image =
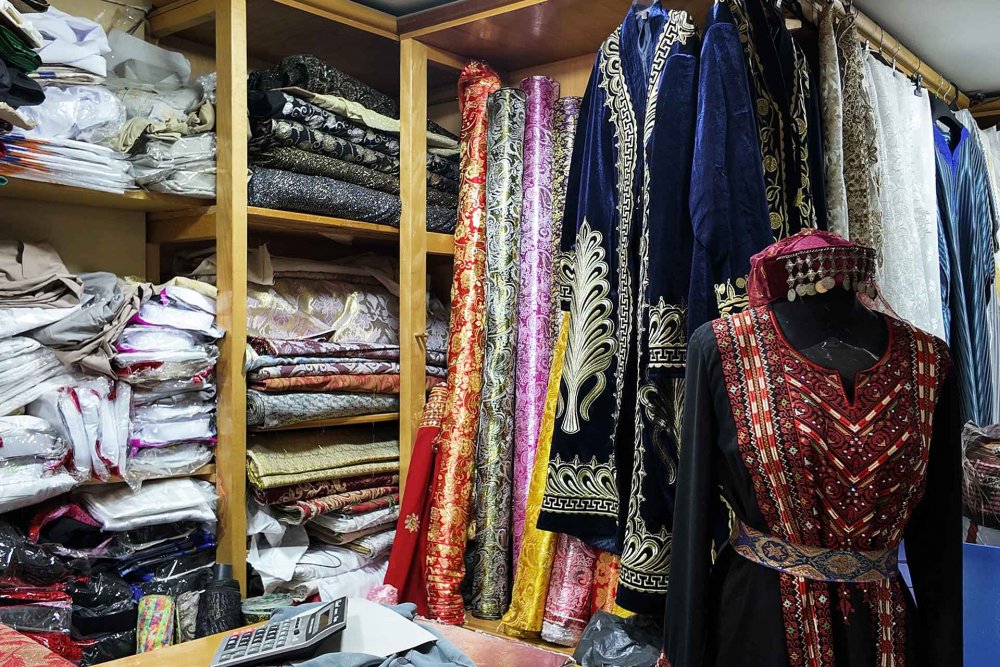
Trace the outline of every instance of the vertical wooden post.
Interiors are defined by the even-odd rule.
[[[427,266],[426,198],[427,48],[414,39],[402,39],[400,45],[401,153],[400,182],[402,213],[400,228],[400,283],[403,287],[400,296],[401,385],[400,392],[400,452],[401,492],[405,492],[405,479],[425,397]]]
[[[246,316],[247,272],[247,43],[246,0],[216,2],[217,114],[218,149],[217,169],[216,245],[218,264],[218,323],[226,332],[217,369],[219,396],[217,421],[219,440],[216,452],[218,486],[220,493],[220,530],[217,560],[232,564],[242,592],[246,595],[246,391],[243,364],[247,333]]]

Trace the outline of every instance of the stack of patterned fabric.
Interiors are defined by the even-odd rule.
[[[399,177],[400,164],[399,107],[396,101],[312,56],[299,55],[285,58],[276,69],[254,72],[249,81],[251,126],[250,153],[254,168],[249,187],[250,205],[334,216],[379,224],[399,226],[401,208]],[[459,166],[457,138],[433,122],[428,124],[427,226],[430,231],[453,233],[457,218]]]
[[[342,595],[364,596],[383,581],[399,511],[399,449],[394,427],[294,432],[253,436],[248,453],[248,477],[253,491],[249,532],[253,535],[250,561],[260,575],[266,592],[287,592],[299,600],[318,594],[325,601]]]
[[[272,256],[264,246],[250,251],[248,259],[248,333],[250,337],[246,355],[248,426],[258,430],[278,429],[333,418],[393,412],[398,411],[399,377],[399,320],[397,266],[393,259],[369,253],[334,261],[320,261]],[[431,387],[446,376],[444,352],[446,344],[447,309],[433,296],[428,303],[428,349],[427,384]],[[214,254],[201,262],[191,273],[199,279],[214,281],[216,269]]]

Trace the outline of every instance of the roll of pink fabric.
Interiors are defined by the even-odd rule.
[[[527,94],[524,146],[523,198],[520,236],[520,287],[518,301],[517,389],[514,422],[513,556],[515,569],[522,539],[528,491],[545,401],[552,347],[552,316],[553,253],[552,186],[554,112],[559,96],[559,83],[547,77],[533,76],[523,80],[519,87]]]
[[[462,150],[458,224],[456,228],[448,364],[449,390],[439,441],[439,451],[427,538],[427,582],[428,606],[431,617],[455,625],[464,623],[464,605],[459,589],[465,573],[464,561],[473,478],[485,345],[484,312],[485,219],[487,140],[487,98],[500,87],[500,76],[485,63],[474,61],[466,66],[458,79],[462,121],[461,144]]]
[[[568,647],[577,645],[591,616],[591,601],[593,593],[593,578],[598,555],[597,551],[576,538],[562,534],[557,543],[552,569],[541,634],[543,640]]]

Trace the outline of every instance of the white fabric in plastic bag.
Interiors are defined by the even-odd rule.
[[[58,322],[81,309],[80,303],[68,308],[0,308],[0,338],[5,338],[13,336]]]
[[[119,531],[130,530],[141,527],[179,521],[216,522],[216,517],[214,509],[217,498],[214,486],[208,482],[186,478],[147,481],[138,492],[124,485],[81,490],[79,497],[88,511],[106,530]]]
[[[187,349],[205,343],[205,338],[191,332],[167,327],[144,325],[131,325],[124,330],[116,343],[116,348],[121,352],[158,351],[175,351]]]
[[[177,476],[192,473],[211,462],[213,458],[213,449],[203,444],[190,443],[167,447],[142,449],[128,459],[124,478],[134,488],[138,488],[141,482],[154,477]]]
[[[30,415],[0,417],[0,460],[5,460],[28,457],[47,459],[62,460],[69,451],[69,443],[61,437],[60,432],[47,421]]]
[[[0,467],[0,512],[6,512],[35,504],[69,491],[79,482],[62,469],[54,474],[47,474],[47,469],[44,464],[30,464],[21,466]]]
[[[36,123],[36,127],[24,134],[32,138],[65,139],[77,140],[97,144],[118,136],[126,120],[125,108],[117,97],[104,86],[78,86],[60,87],[50,86],[45,88],[45,99],[40,105],[23,107],[21,112]]]
[[[20,338],[0,339],[0,415],[7,415],[31,402],[51,388],[45,383],[64,374],[65,370],[52,351],[30,339]]]

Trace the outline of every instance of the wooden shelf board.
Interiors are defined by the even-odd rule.
[[[395,240],[399,238],[399,230],[389,226],[338,218],[256,207],[248,207],[248,228],[252,231],[294,234],[335,234],[357,238],[383,240]],[[150,215],[147,224],[147,242],[155,244],[180,243],[213,240],[216,232],[215,206],[184,209]],[[428,250],[431,254],[452,255],[454,251],[453,235],[428,232]]]
[[[253,431],[261,434],[281,431],[314,429],[390,422],[397,421],[400,413],[396,413],[383,413],[336,418],[306,422],[269,430]]]
[[[184,209],[206,204],[206,200],[173,195],[140,191],[129,191],[122,194],[117,194],[71,186],[8,177],[7,185],[0,187],[0,198],[29,200],[89,207],[152,212]]]
[[[158,479],[168,479],[188,477],[196,477],[204,479],[214,482],[216,478],[216,464],[208,464],[191,473],[176,475],[169,475],[161,477],[149,478],[143,481],[148,481]],[[83,482],[81,486],[91,486],[108,485],[125,483],[124,479],[118,476],[115,476],[106,481],[98,479],[93,479]]]
[[[428,45],[460,56],[484,59],[501,72],[508,72],[595,53],[603,41],[621,22],[631,4],[630,0],[593,0],[582,11],[577,0],[523,0],[511,3],[492,0],[461,0],[440,7],[402,17],[398,22],[401,38],[414,37]]]
[[[454,236],[450,234],[427,232],[427,254],[435,255],[454,256]]]
[[[357,238],[390,239],[397,238],[399,233],[397,229],[389,226],[332,217],[253,207],[248,208],[248,225],[251,230],[302,233],[333,233],[349,235]]]
[[[500,627],[501,622],[497,620],[485,620],[474,617],[472,614],[467,612],[464,627],[473,630],[510,640],[518,641],[552,651],[572,656],[574,648],[556,645],[540,640],[531,640],[513,637],[504,634]]]

